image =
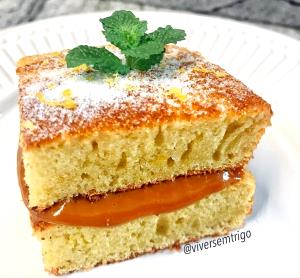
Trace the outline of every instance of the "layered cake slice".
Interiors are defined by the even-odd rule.
[[[134,257],[141,254],[167,248],[209,235],[220,235],[241,226],[246,216],[251,210],[255,184],[252,175],[246,171],[245,167],[265,129],[270,124],[271,110],[270,105],[221,68],[207,61],[201,54],[170,44],[164,46],[161,54],[151,54],[149,58],[161,60],[144,69],[146,58],[133,59],[133,55],[145,56],[144,52],[123,50],[121,44],[114,43],[119,47],[108,45],[100,51],[113,53],[111,60],[99,64],[84,63],[76,56],[77,67],[69,59],[74,50],[27,57],[19,61],[17,71],[19,79],[20,135],[18,162],[19,181],[24,201],[30,212],[34,234],[41,239],[45,268],[52,273],[61,274]],[[128,64],[117,69],[110,64],[117,56],[121,60],[124,53]],[[78,53],[87,58],[85,45]],[[107,72],[103,65],[110,67],[115,72]],[[146,44],[155,35],[145,37]],[[151,51],[155,47],[150,43]]]

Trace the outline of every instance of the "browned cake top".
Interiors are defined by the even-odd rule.
[[[66,135],[84,135],[95,130],[105,130],[128,129],[150,126],[174,120],[190,120],[202,118],[206,120],[246,114],[256,114],[264,111],[268,116],[271,112],[270,105],[256,95],[242,83],[230,75],[218,66],[210,63],[197,52],[192,52],[187,49],[168,44],[163,61],[147,72],[133,71],[126,75],[105,75],[93,71],[84,65],[76,68],[67,68],[64,57],[67,51],[27,57],[20,60],[18,64],[17,73],[20,77],[19,86],[19,100],[21,123],[21,137],[22,147],[26,148],[38,145]],[[110,47],[116,54],[120,55],[115,48]]]

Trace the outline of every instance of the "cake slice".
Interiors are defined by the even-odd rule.
[[[105,75],[95,72],[85,65],[74,68],[67,68],[65,64],[66,51],[22,58],[18,64],[17,72],[20,78],[19,86],[20,126],[20,143],[25,170],[25,179],[29,193],[29,207],[47,208],[56,202],[79,196],[92,196],[138,188],[146,184],[173,179],[181,175],[199,174],[240,167],[247,163],[266,127],[270,124],[271,110],[270,105],[256,95],[246,86],[219,67],[205,60],[201,54],[173,45],[168,45],[162,62],[146,72],[132,71],[125,75]],[[120,56],[119,50],[112,46],[106,47]]]
[[[269,125],[272,112],[269,104],[255,94],[243,84],[218,66],[207,61],[201,54],[170,44],[184,39],[185,31],[167,26],[146,34],[147,23],[138,19],[130,11],[115,11],[112,16],[101,20],[106,39],[113,44],[101,48],[81,45],[71,50],[22,58],[19,62],[17,70],[19,77],[20,136],[18,156],[18,168],[19,184],[25,204],[29,210],[34,234],[41,240],[45,269],[53,274],[62,274],[78,270],[88,269],[96,265],[125,260],[139,255],[167,248],[179,247],[183,243],[207,236],[222,235],[242,225],[247,215],[251,212],[255,185],[254,179],[246,169],[246,165],[265,129]]]
[[[199,54],[173,45],[169,45],[162,63],[146,72],[132,72],[125,76],[101,76],[85,66],[72,69],[66,68],[64,58],[67,51],[23,58],[18,64],[17,71],[20,77],[20,106],[21,124],[19,160],[19,177],[24,200],[30,212],[34,234],[41,239],[45,268],[49,273],[62,274],[77,270],[88,269],[96,265],[125,260],[141,254],[167,248],[206,236],[221,235],[241,226],[246,216],[251,212],[255,183],[253,177],[244,169],[265,129],[270,123],[271,110],[269,105],[239,81],[235,79],[219,67],[208,62]]]

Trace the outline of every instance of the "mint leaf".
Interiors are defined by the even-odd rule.
[[[147,26],[147,22],[139,19],[130,11],[121,10],[115,12],[110,16],[99,20],[101,21],[104,30],[103,33],[108,41],[120,49],[125,56],[126,60],[125,66],[120,59],[112,53],[103,47],[99,48],[82,45],[70,50],[66,57],[67,67],[75,67],[82,64],[86,64],[92,67],[96,70],[106,73],[117,73],[124,74],[128,73],[130,69],[145,70],[150,69],[152,65],[158,64],[162,60],[165,49],[165,45],[169,43],[176,43],[181,40],[185,39],[186,34],[184,30],[179,29],[175,29],[169,25],[163,28],[161,27],[152,33],[146,34]]]
[[[147,59],[145,59],[128,56],[126,58],[127,65],[131,68],[129,69],[134,69],[138,70],[145,71],[151,68],[151,66],[152,66],[159,63],[162,60],[163,56],[163,52],[159,54],[156,54],[152,55]]]
[[[123,51],[121,52],[127,56],[129,56],[137,58],[147,59],[151,57],[153,55],[162,53],[164,50],[164,44],[154,41],[149,41],[134,47]]]
[[[143,35],[142,41],[155,41],[159,42],[163,44],[173,43],[177,43],[177,41],[184,40],[186,35],[185,31],[180,29],[175,29],[169,25],[168,24],[165,28],[160,27],[155,31],[151,33]]]
[[[125,50],[129,48],[137,46],[140,42],[141,37],[144,35],[147,29],[147,22],[139,20],[139,18],[135,17],[132,12],[128,11],[120,10],[122,11],[116,11],[109,17],[104,18],[99,20],[103,26],[104,31],[103,32],[107,40],[122,50]]]
[[[121,60],[116,56],[112,53],[103,47],[101,48],[94,47],[85,45],[82,45],[77,47],[70,50],[66,56],[67,67],[76,67],[82,64],[85,64],[92,67],[96,70],[99,70],[106,73],[115,73],[126,74],[129,70],[128,66],[122,64]]]

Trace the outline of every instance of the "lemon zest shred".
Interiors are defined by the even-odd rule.
[[[77,106],[76,102],[73,100],[72,95],[72,91],[69,89],[67,89],[62,92],[64,99],[63,101],[51,101],[46,99],[44,94],[41,92],[37,92],[36,95],[37,98],[40,102],[49,106],[56,107],[60,107],[68,109],[75,109]]]
[[[224,77],[228,75],[225,71],[212,70],[202,67],[203,68],[196,67],[192,69],[194,70],[193,71],[197,72],[201,72],[206,74],[211,73],[209,74],[213,74],[217,77],[220,77],[218,78]]]
[[[22,128],[27,129],[31,131],[36,129],[38,127],[34,125],[32,121],[28,120],[24,120],[26,121],[22,122],[22,125],[21,123]]]
[[[43,66],[44,66],[49,64],[49,60],[45,59],[47,60],[45,60],[40,64]]]
[[[125,88],[127,89],[125,90],[132,91],[133,91],[137,89],[137,86],[132,85],[130,84],[126,84]]]
[[[217,71],[216,70],[215,75],[220,78],[224,77],[228,75],[225,71]]]
[[[180,67],[176,70],[180,73],[184,73],[185,72],[185,68],[184,67]]]
[[[181,101],[185,101],[187,97],[186,94],[182,93],[182,89],[177,87],[173,87],[169,89],[166,93],[166,95],[170,96],[174,96]]]
[[[76,67],[72,68],[72,71],[76,73],[88,72],[90,69],[90,67],[89,66],[85,64],[82,64]]]
[[[96,78],[92,75],[88,75],[86,78],[86,80],[91,81],[95,79]]]
[[[54,89],[57,85],[55,83],[51,82],[52,83],[49,83],[46,85],[48,89]]]
[[[114,74],[113,76],[107,77],[104,79],[104,82],[108,84],[109,86],[110,87],[114,87],[112,86],[116,85],[117,82],[119,78],[118,74]]]

